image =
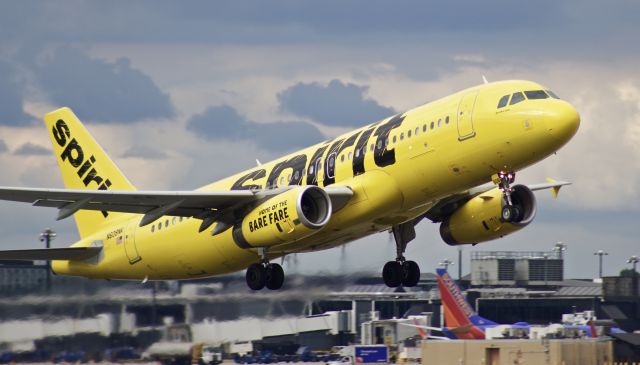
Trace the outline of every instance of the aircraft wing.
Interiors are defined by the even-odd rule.
[[[98,255],[102,249],[102,247],[72,247],[68,248],[31,249],[27,250],[10,250],[0,251],[0,260],[86,260]]]
[[[144,214],[139,226],[146,225],[165,215],[174,216],[194,217],[203,220],[201,231],[217,221],[222,220],[234,211],[249,204],[266,200],[293,187],[289,186],[275,189],[263,190],[240,190],[218,191],[207,190],[185,191],[145,191],[123,190],[84,190],[28,188],[0,187],[0,200],[4,200],[30,203],[36,206],[59,208],[57,220],[69,217],[79,210],[89,210]],[[324,187],[332,202],[333,212],[341,209],[353,194],[352,190],[346,186]]]
[[[479,195],[495,188],[495,184],[486,184],[470,189],[466,191],[449,196],[442,199],[426,212],[425,217],[436,223],[441,222],[463,204],[475,197]],[[532,184],[526,185],[530,190],[535,191],[547,189],[551,189],[553,196],[557,197],[559,191],[562,186],[571,185],[571,182],[561,181],[556,181],[552,179],[546,179],[545,183]]]

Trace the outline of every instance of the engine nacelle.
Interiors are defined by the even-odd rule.
[[[286,191],[260,204],[244,217],[241,223],[234,226],[232,234],[235,242],[244,247],[260,247],[271,246],[293,241],[307,237],[326,225],[331,217],[332,210],[331,201],[328,195],[322,188],[315,186],[301,186]]]
[[[512,222],[505,222],[501,217],[502,208],[505,204],[501,191],[497,188],[490,190],[475,197],[459,208],[440,225],[440,233],[443,240],[449,245],[472,244],[496,239],[524,228],[534,219],[536,212],[536,201],[533,192],[524,185],[514,185],[511,197],[513,205],[517,207],[520,213]]]

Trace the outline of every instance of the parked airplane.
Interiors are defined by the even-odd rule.
[[[473,244],[498,238],[523,228],[533,220],[536,212],[534,190],[550,188],[555,192],[566,182],[550,182],[534,185],[513,185],[516,172],[549,156],[570,140],[579,127],[579,115],[573,107],[539,84],[527,81],[504,81],[477,86],[377,122],[192,191],[138,191],[115,165],[69,108],[61,108],[46,115],[45,119],[66,189],[18,188],[0,187],[0,199],[30,203],[36,206],[58,208],[58,220],[74,215],[81,239],[69,248],[6,251],[0,253],[0,259],[49,259],[54,273],[104,279],[155,280],[197,278],[233,272],[246,268],[246,282],[251,289],[279,289],[284,281],[283,268],[270,260],[289,254],[328,249],[382,231],[392,232],[396,242],[396,258],[386,263],[382,273],[385,283],[391,287],[416,285],[420,276],[419,265],[403,256],[408,243],[415,238],[414,226],[424,218],[439,223],[442,239],[450,245]]]
[[[445,327],[436,327],[405,324],[405,325],[418,328],[419,332],[423,338],[448,339],[485,339],[485,333],[487,329],[505,325],[499,324],[488,319],[482,317],[477,314],[463,295],[459,287],[444,268],[436,269],[438,287],[441,298]],[[598,335],[593,317],[585,324],[572,324],[554,325],[554,329],[573,329],[583,333],[589,337],[597,337]],[[529,332],[532,327],[528,322],[517,322],[507,326],[512,329],[519,329]],[[436,336],[428,334],[423,330],[428,330],[440,332],[445,336]],[[616,327],[611,327],[609,333],[624,333],[624,331]]]

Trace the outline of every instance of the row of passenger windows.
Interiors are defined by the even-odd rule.
[[[165,229],[169,227],[170,221],[168,218],[164,222],[160,221],[159,223],[151,225],[151,232],[160,231],[163,227],[163,225]],[[172,217],[171,221],[171,225],[174,225],[186,219],[185,217]]]
[[[559,99],[559,98],[556,94],[549,90],[530,90],[532,91],[517,92],[511,95],[505,95],[501,97],[498,104],[498,108],[502,108],[507,105],[513,105],[518,103],[527,99],[531,100],[540,99],[546,99],[550,97],[552,98]]]

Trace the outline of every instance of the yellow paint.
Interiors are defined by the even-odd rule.
[[[504,95],[527,90],[545,90],[539,84],[527,81],[504,81],[477,86],[407,111],[400,127],[391,129],[386,150],[394,149],[396,163],[380,168],[369,149],[377,141],[373,133],[366,146],[365,173],[353,177],[352,160],[355,155],[355,143],[336,155],[335,185],[350,186],[355,194],[344,208],[333,214],[328,224],[323,228],[271,247],[269,253],[271,259],[289,253],[328,249],[371,234],[389,229],[391,225],[401,223],[422,215],[442,198],[491,181],[493,175],[502,170],[518,171],[549,156],[571,139],[579,126],[579,116],[573,107],[565,101],[556,99],[528,100],[498,109],[498,100]],[[239,247],[232,238],[232,228],[213,237],[208,229],[199,234],[200,219],[164,217],[146,227],[138,227],[141,215],[109,213],[108,225],[101,221],[99,212],[76,213],[82,239],[73,246],[86,246],[96,241],[104,243],[104,255],[99,263],[56,261],[52,265],[55,273],[100,278],[133,279],[175,279],[201,277],[238,271],[259,260],[256,250]],[[108,171],[113,184],[110,190],[133,188],[78,122],[71,132],[80,140],[85,153],[91,153],[100,161],[99,172]],[[249,182],[265,186],[269,173],[276,163],[304,153],[309,158],[324,144],[319,144],[203,187],[202,190],[227,190],[243,175],[261,168],[267,169],[266,176]],[[52,139],[67,188],[80,188],[76,171],[60,159],[61,150]],[[47,114],[45,119],[48,129],[61,115],[69,120],[68,108]],[[124,237],[107,237],[107,233],[122,228]],[[337,138],[345,138],[372,128],[370,125]],[[491,204],[492,199],[479,198],[477,204]],[[292,170],[287,168],[279,175],[285,177],[285,183]],[[330,142],[322,157],[327,158]],[[327,182],[319,175],[320,186]]]

